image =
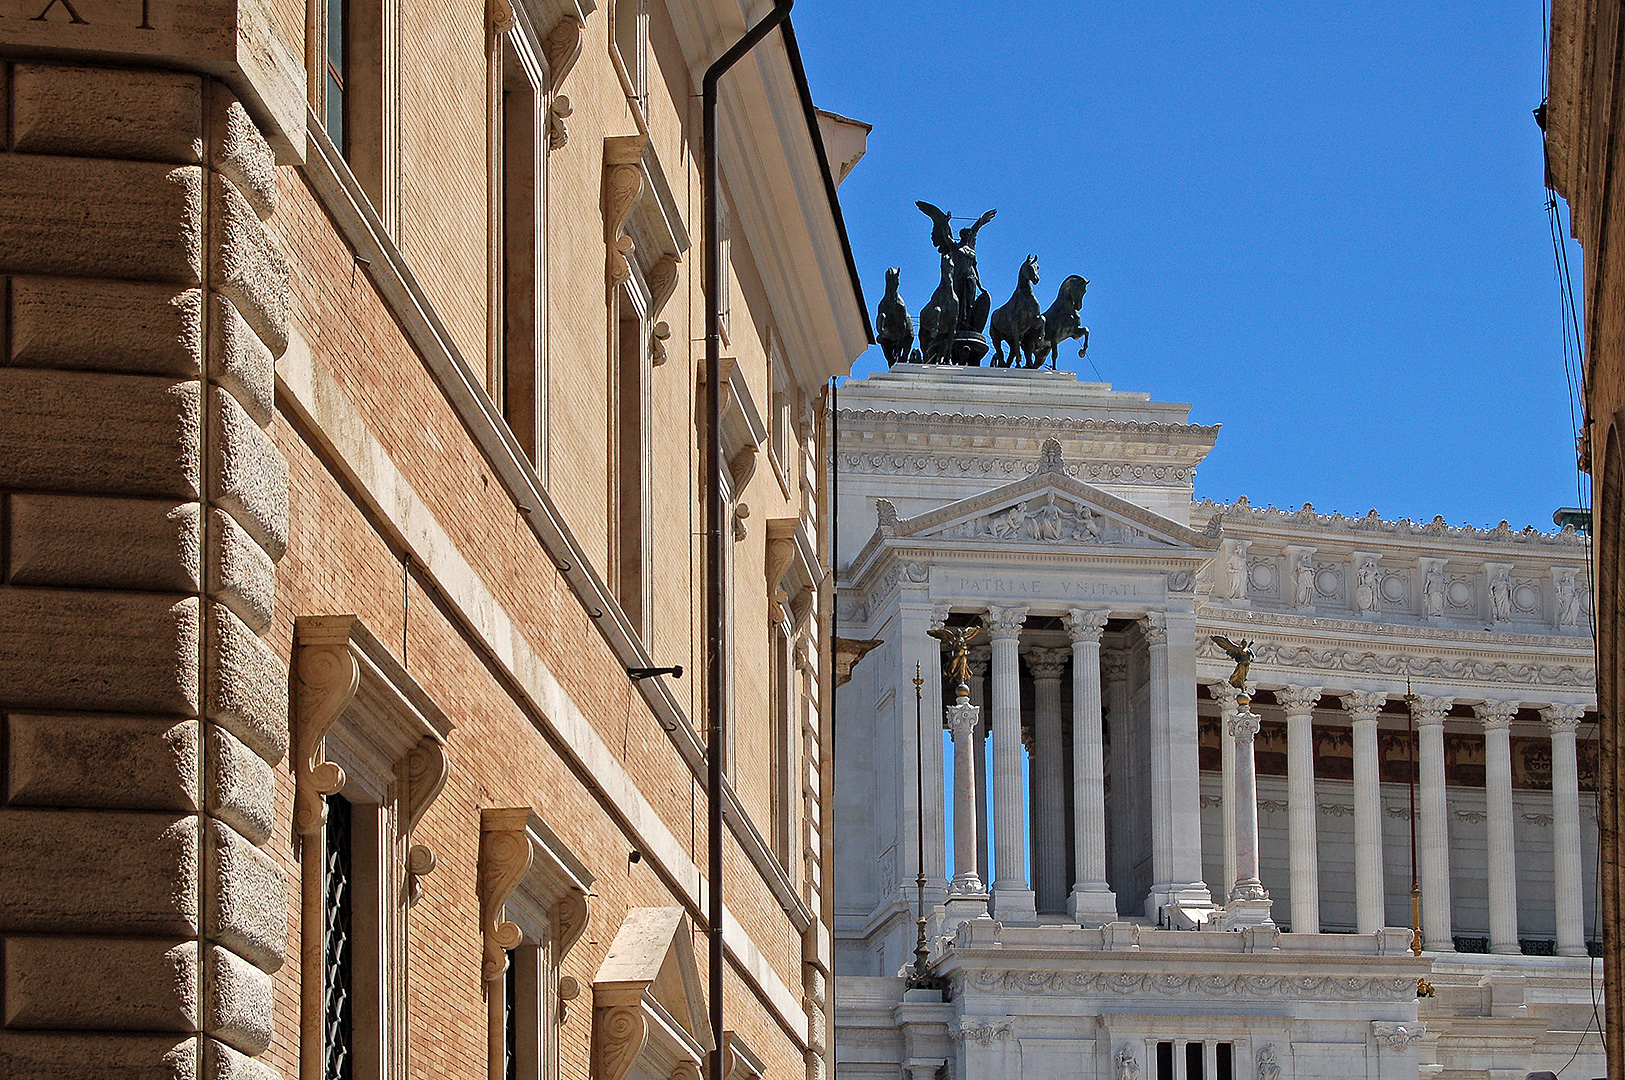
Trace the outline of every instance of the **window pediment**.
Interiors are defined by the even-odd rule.
[[[650,318],[656,318],[676,286],[677,269],[691,242],[666,176],[646,134],[606,137],[604,144],[604,208],[608,282],[611,290],[637,274],[648,289]]]
[[[598,1080],[662,1080],[672,1076],[694,1075],[713,1046],[702,985],[694,958],[691,925],[680,907],[636,908],[628,912],[593,983],[594,1029],[593,1039],[594,1075]]]

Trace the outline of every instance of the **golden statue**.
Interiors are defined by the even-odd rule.
[[[1255,643],[1251,640],[1243,638],[1237,643],[1224,636],[1214,635],[1212,639],[1236,665],[1227,683],[1237,690],[1238,696],[1247,697],[1246,685],[1254,655],[1252,647]]]
[[[967,687],[970,675],[968,651],[969,642],[978,636],[982,630],[979,624],[957,627],[947,627],[929,631],[931,636],[947,644],[954,651],[947,670],[951,683],[956,687]]]

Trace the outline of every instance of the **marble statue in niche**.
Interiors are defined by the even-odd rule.
[[[1566,571],[1558,575],[1556,592],[1557,624],[1562,627],[1574,627],[1580,624],[1581,603],[1573,571]]]
[[[1315,582],[1315,570],[1308,555],[1299,555],[1294,570],[1294,605],[1300,609],[1312,607],[1314,602]]]
[[[1511,622],[1513,614],[1512,594],[1508,570],[1503,569],[1496,571],[1489,581],[1489,592],[1491,613],[1493,621],[1499,623]]]
[[[1438,618],[1443,616],[1446,604],[1445,585],[1443,570],[1438,563],[1430,564],[1425,577],[1423,589],[1426,607],[1426,613],[1429,618]]]
[[[1116,1056],[1115,1060],[1116,1072],[1116,1080],[1140,1080],[1141,1070],[1136,1058],[1129,1044],[1125,1043]]]

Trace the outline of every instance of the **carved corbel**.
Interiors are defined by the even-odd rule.
[[[750,506],[743,502],[736,502],[733,507],[732,520],[732,534],[735,542],[742,542],[748,534],[748,526],[746,522],[750,514]]]
[[[679,1062],[673,1069],[668,1080],[702,1080],[702,1073],[698,1064],[690,1062]],[[728,1076],[725,1072],[725,1080],[733,1080]]]
[[[757,446],[746,444],[727,462],[734,490],[742,492],[754,474],[757,464]]]
[[[488,29],[494,34],[506,32],[513,24],[515,16],[511,4],[506,0],[486,0],[485,16]]]
[[[549,85],[552,92],[552,99],[548,107],[548,144],[550,150],[558,150],[568,142],[569,132],[565,121],[572,113],[571,101],[559,91],[582,51],[583,23],[572,14],[566,14],[547,34],[542,44],[549,71]]]
[[[516,886],[528,871],[534,856],[526,828],[530,810],[522,808],[482,809],[478,873],[479,898],[483,943],[482,976],[487,981],[497,980],[505,973],[508,963],[506,951],[519,945],[524,935],[517,925],[503,918],[503,907]]]
[[[642,1052],[648,1036],[647,1023],[642,1006],[642,991],[640,987],[635,993],[627,992],[625,1001],[618,993],[610,1003],[596,1000],[602,994],[595,994],[593,1045],[594,1080],[623,1080]]]
[[[651,295],[650,310],[653,315],[658,315],[675,291],[681,258],[675,254],[668,253],[661,256],[650,269],[646,278]]]
[[[639,135],[606,137],[604,145],[604,197],[605,236],[607,251],[607,276],[609,286],[612,290],[631,277],[630,257],[634,247],[633,241],[624,231],[645,183],[641,159],[649,136]]]
[[[788,622],[790,597],[783,585],[783,578],[795,555],[795,541],[791,536],[769,537],[766,548],[766,576],[769,595],[769,619],[775,622]]]
[[[421,897],[422,888],[420,879],[433,871],[436,865],[436,855],[428,845],[412,843],[414,831],[427,808],[442,791],[450,769],[444,745],[437,740],[426,736],[406,755],[407,794],[404,818],[404,836],[407,847],[407,872],[408,904],[415,904]]]
[[[325,825],[327,814],[326,796],[341,790],[346,780],[344,770],[335,763],[321,760],[322,742],[334,723],[354,698],[359,686],[360,670],[358,662],[346,646],[333,644],[300,646],[296,662],[298,730],[295,759],[296,777],[294,824],[299,836],[310,836],[319,833]]]

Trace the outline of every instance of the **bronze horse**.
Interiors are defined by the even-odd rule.
[[[1036,366],[1035,357],[1044,338],[1044,317],[1032,286],[1039,282],[1039,266],[1036,256],[1029,255],[1020,269],[1017,288],[1008,302],[992,313],[990,332],[994,351],[991,367],[1018,367],[1018,356],[1026,367]],[[1008,360],[1003,354],[1003,346],[1006,342],[1009,347]]]
[[[1080,358],[1086,353],[1088,342],[1088,329],[1080,325],[1079,312],[1089,281],[1078,275],[1070,275],[1061,283],[1056,300],[1043,314],[1043,335],[1034,359],[1029,361],[1028,367],[1039,367],[1047,360],[1054,361],[1058,353],[1059,344],[1068,340],[1082,338],[1083,344],[1079,352]]]

